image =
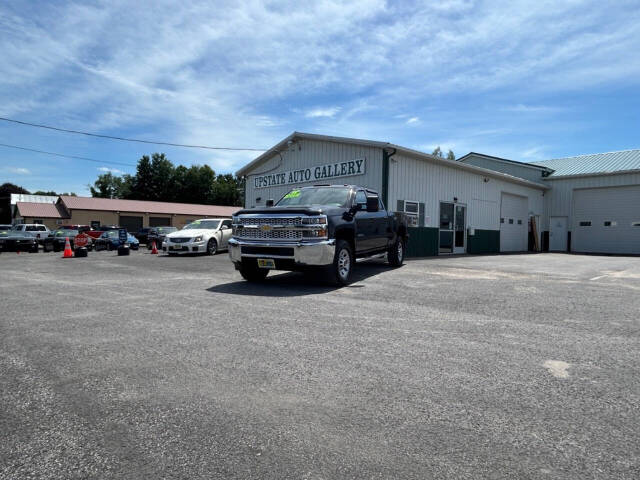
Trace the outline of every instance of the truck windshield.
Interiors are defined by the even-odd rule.
[[[350,188],[346,187],[342,188],[330,187],[317,187],[313,188],[295,189],[286,194],[277,204],[277,206],[290,206],[313,205],[331,206],[346,207],[349,200],[350,192]]]

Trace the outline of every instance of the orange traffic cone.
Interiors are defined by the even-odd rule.
[[[152,243],[152,248],[150,253],[153,254],[158,254],[158,251],[155,240]]]
[[[62,258],[72,258],[73,254],[70,245],[69,239],[70,238],[66,237],[64,253]]]

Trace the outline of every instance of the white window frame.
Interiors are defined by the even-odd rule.
[[[412,200],[404,200],[404,212],[407,217],[408,221],[408,227],[419,227],[419,202]],[[411,212],[407,211],[407,205],[410,203],[416,205],[416,212]]]

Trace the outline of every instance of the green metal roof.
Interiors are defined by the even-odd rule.
[[[576,176],[619,172],[636,170],[640,170],[640,149],[585,155],[534,162],[531,163],[538,166],[550,168],[555,171],[547,178],[552,178],[564,176]]]

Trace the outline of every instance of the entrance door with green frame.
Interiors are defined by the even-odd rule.
[[[447,202],[440,202],[440,216],[439,249],[439,254],[462,254],[466,252],[466,205],[462,204]]]

